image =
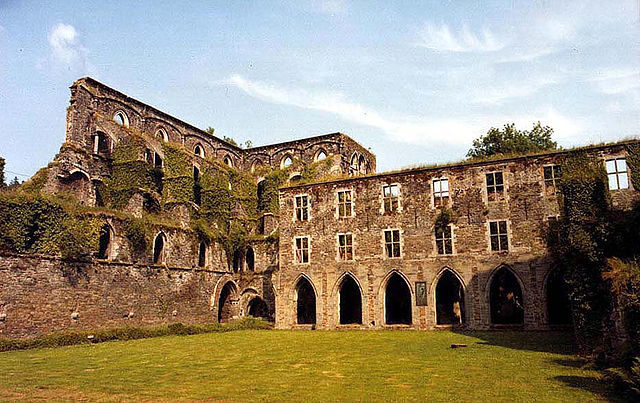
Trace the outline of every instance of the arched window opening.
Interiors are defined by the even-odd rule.
[[[268,207],[267,203],[269,202],[265,200],[264,200],[266,184],[266,180],[263,179],[258,182],[257,187],[257,191],[258,207],[259,211],[266,211]]]
[[[367,166],[366,159],[361,155],[358,162],[358,172],[361,174],[366,174],[367,172]]]
[[[316,324],[316,297],[312,284],[305,278],[300,278],[296,287],[296,304],[297,324]]]
[[[234,273],[237,273],[242,270],[243,262],[243,258],[244,256],[242,251],[240,250],[236,250],[234,251],[233,260],[233,269]]]
[[[90,202],[92,186],[87,174],[81,171],[75,171],[65,178],[63,178],[61,182],[64,183],[64,190],[69,192],[73,194],[80,200],[81,204],[87,204]]]
[[[286,155],[281,161],[281,169],[285,169],[292,165],[293,161],[291,157],[292,156]]]
[[[155,168],[160,169],[164,168],[163,167],[163,160],[161,156],[157,153],[154,153],[154,164]]]
[[[165,243],[164,234],[160,233],[156,237],[154,241],[153,256],[153,264],[161,264],[165,261],[164,250]]]
[[[234,318],[237,314],[238,301],[236,289],[232,282],[228,281],[224,286],[221,291],[220,296],[218,302],[218,322],[222,323],[227,322]]]
[[[168,142],[169,141],[167,132],[163,129],[161,128],[156,131],[155,136],[157,138],[164,142]]]
[[[154,155],[153,151],[147,148],[145,151],[145,160],[148,164],[152,165],[154,162]]]
[[[572,322],[571,306],[568,294],[568,290],[563,271],[559,269],[555,269],[552,273],[549,274],[546,287],[547,311],[549,325],[570,325]]]
[[[257,318],[261,318],[266,320],[271,321],[271,316],[269,312],[269,309],[266,303],[262,298],[258,297],[254,297],[248,304],[248,315]]]
[[[465,320],[464,308],[464,290],[462,284],[456,275],[449,270],[445,270],[439,279],[436,288],[436,320],[438,325],[458,325],[463,324]]]
[[[411,293],[408,285],[399,273],[393,273],[387,283],[385,293],[385,324],[392,325],[400,324],[409,325],[412,323],[411,301]]]
[[[101,132],[97,132],[94,138],[94,153],[102,155],[109,155],[111,150],[111,142],[109,137],[105,133]]]
[[[494,324],[523,324],[524,318],[524,311],[522,295],[522,290],[517,279],[512,271],[502,266],[495,274],[492,279],[490,289],[491,322]]]
[[[123,111],[120,111],[116,112],[113,118],[115,122],[122,126],[127,127],[129,127],[129,120],[127,115]]]
[[[109,225],[105,224],[100,230],[99,239],[99,248],[97,256],[98,259],[110,259],[111,255],[112,243],[112,231]]]
[[[224,164],[232,168],[234,166],[233,163],[232,159],[227,154],[224,159]]]
[[[324,150],[321,150],[316,154],[315,161],[321,161],[326,159],[327,157],[327,155]]]
[[[255,160],[251,165],[251,173],[255,173],[258,170],[263,166],[262,162],[259,160]]]
[[[245,256],[245,260],[246,266],[248,271],[254,271],[255,257],[252,247],[248,247]]]
[[[291,182],[297,182],[301,180],[302,180],[302,175],[298,173],[297,173],[293,175],[292,175],[289,180]]]
[[[354,153],[352,156],[350,163],[349,173],[352,175],[354,175],[358,173],[359,172],[358,161],[358,157],[357,153]]]
[[[200,145],[199,144],[195,146],[194,150],[194,154],[202,158],[205,158],[204,148]]]
[[[198,261],[198,267],[204,267],[206,264],[206,245],[204,242],[200,242],[199,246]]]
[[[362,299],[360,289],[353,277],[346,275],[341,285],[339,295],[339,304],[340,324],[362,324]]]
[[[193,189],[194,202],[199,206],[201,205],[201,198],[202,188],[200,182],[200,171],[198,167],[194,165],[193,170],[193,178],[194,182]]]

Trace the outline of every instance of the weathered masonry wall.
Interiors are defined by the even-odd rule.
[[[247,314],[251,300],[259,296],[274,294],[268,278],[262,275],[246,276],[234,279],[229,273],[203,269],[175,268],[162,266],[122,264],[106,262],[80,263],[69,263],[53,258],[19,255],[2,255],[0,259],[0,322],[0,337],[31,337],[41,334],[67,330],[90,330],[115,327],[160,325],[174,322],[191,323],[203,323],[218,322],[219,303],[222,290],[225,286],[232,291],[228,300],[230,316],[238,317]]]
[[[564,152],[495,161],[412,170],[282,188],[280,202],[280,274],[274,282],[278,290],[277,325],[281,328],[299,327],[297,313],[301,278],[312,285],[315,295],[315,326],[322,328],[340,327],[340,290],[347,276],[355,281],[362,297],[362,320],[358,327],[377,328],[387,326],[385,294],[387,283],[394,273],[398,274],[409,288],[411,297],[411,318],[409,326],[425,329],[436,327],[436,289],[439,279],[447,272],[458,278],[463,290],[462,322],[472,329],[486,329],[494,326],[491,316],[490,288],[496,274],[506,270],[514,276],[522,291],[523,320],[520,325],[527,329],[548,328],[547,281],[554,268],[546,248],[546,231],[549,221],[560,214],[557,196],[545,188],[544,167],[561,163]],[[449,200],[444,205],[451,212],[452,254],[439,254],[436,246],[435,226],[443,208],[434,204],[433,179],[447,178],[449,187]],[[491,251],[490,221],[506,221],[508,250]],[[491,201],[487,192],[486,173],[501,172],[504,179],[504,196],[502,200]],[[630,182],[628,189],[610,191],[615,208],[629,208],[638,197]],[[605,147],[593,147],[587,151],[601,160],[625,157],[627,150],[624,144]],[[400,230],[400,257],[388,257],[385,249],[384,230]],[[398,207],[396,212],[384,212],[383,187],[387,185],[398,185]],[[346,217],[338,217],[338,191],[351,191],[353,202],[353,213]],[[353,260],[340,260],[338,234],[351,234],[353,246]],[[309,237],[309,263],[300,263],[296,254],[296,237]],[[301,222],[296,215],[295,196],[307,195],[309,205],[309,219]],[[426,282],[426,306],[418,306],[416,299],[416,282]]]

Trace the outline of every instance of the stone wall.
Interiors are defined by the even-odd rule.
[[[433,328],[436,324],[436,287],[443,272],[447,269],[461,281],[464,292],[464,321],[471,329],[484,329],[493,326],[490,312],[489,289],[496,271],[504,267],[514,274],[521,288],[525,330],[547,328],[546,280],[554,265],[547,254],[545,236],[548,220],[560,214],[557,197],[545,189],[543,167],[550,164],[559,164],[566,152],[542,155],[411,170],[283,188],[280,200],[280,274],[275,282],[278,291],[277,308],[277,325],[282,328],[296,327],[296,286],[302,277],[311,282],[316,294],[316,327],[333,328],[339,325],[339,291],[346,274],[356,280],[362,296],[362,327],[385,327],[385,288],[392,273],[399,273],[411,290],[412,327]],[[446,207],[452,211],[452,254],[437,254],[434,228],[442,208],[434,205],[433,179],[448,178],[450,199]],[[509,248],[505,251],[491,251],[489,221],[506,220]],[[501,171],[504,178],[504,199],[496,201],[488,200],[485,173]],[[384,229],[400,230],[401,256],[388,259],[384,245]],[[396,184],[399,190],[399,206],[396,212],[385,212],[383,206],[383,185]],[[354,257],[351,261],[339,260],[337,233],[352,233]],[[305,264],[296,263],[294,237],[308,236],[310,240],[310,262]],[[338,217],[337,191],[350,190],[353,196],[353,214],[349,217]],[[627,208],[638,198],[631,185],[629,189],[611,191],[614,207]],[[586,150],[602,159],[625,156],[625,145],[596,147]],[[308,195],[310,207],[308,222],[296,220],[294,201],[295,195]],[[416,282],[426,282],[427,306],[416,306]]]

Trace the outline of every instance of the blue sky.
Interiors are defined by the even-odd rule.
[[[9,179],[16,173],[30,175],[53,158],[63,141],[70,83],[87,75],[201,128],[216,127],[216,133],[258,145],[338,131],[347,133],[377,154],[379,172],[418,163],[443,162],[463,158],[473,139],[495,126],[514,121],[520,128],[529,128],[536,120],[553,127],[560,145],[570,146],[640,135],[640,13],[638,0],[605,2],[599,1],[408,1],[386,2],[337,0],[299,1],[160,2],[146,1],[64,1],[36,2],[0,0],[0,155],[6,158]]]

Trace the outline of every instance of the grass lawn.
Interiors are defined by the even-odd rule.
[[[130,341],[0,353],[0,399],[115,400],[143,400],[208,399],[234,401],[277,400],[293,401],[314,400],[318,401],[387,400],[451,401],[464,400],[491,401],[592,401],[610,398],[596,371],[585,367],[585,362],[574,355],[570,337],[561,333],[528,333],[506,332],[461,334],[438,331],[265,331],[248,330],[188,336],[172,336]],[[466,343],[469,347],[457,349],[448,348],[451,343]]]

